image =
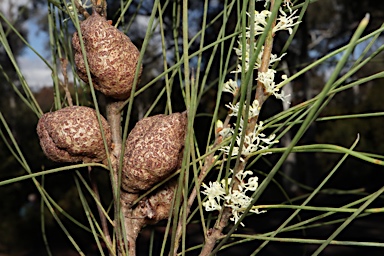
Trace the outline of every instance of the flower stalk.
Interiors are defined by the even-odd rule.
[[[294,12],[288,15],[280,9],[280,18],[273,18],[270,28],[267,32],[263,47],[252,69],[250,66],[250,57],[254,54],[256,45],[253,37],[265,33],[264,31],[268,24],[267,20],[271,18],[271,12],[266,10],[259,13],[255,11],[254,22],[247,30],[246,35],[246,50],[245,60],[240,46],[236,51],[239,59],[243,61],[245,68],[239,67],[235,74],[243,71],[251,73],[253,69],[257,69],[258,73],[257,83],[254,101],[249,105],[244,107],[248,112],[247,114],[241,113],[239,103],[226,105],[230,109],[229,116],[236,116],[241,115],[238,129],[239,133],[235,142],[237,146],[229,145],[219,149],[227,155],[233,156],[237,156],[238,160],[233,171],[232,178],[224,179],[220,182],[211,182],[208,186],[203,184],[204,191],[201,192],[206,195],[208,199],[204,204],[206,211],[220,210],[219,216],[213,228],[209,230],[202,250],[200,254],[202,256],[208,255],[216,253],[222,243],[214,250],[217,241],[222,238],[223,230],[231,220],[236,224],[244,225],[240,221],[243,210],[249,207],[253,201],[250,197],[246,195],[246,191],[255,191],[258,187],[258,180],[256,176],[246,177],[253,172],[244,170],[251,154],[260,148],[264,149],[278,142],[273,134],[268,137],[262,133],[263,127],[263,123],[258,121],[260,110],[267,98],[271,95],[284,101],[286,97],[283,93],[279,93],[274,81],[275,70],[270,69],[271,63],[281,60],[282,55],[279,59],[272,53],[273,45],[273,38],[277,30],[287,30],[292,33],[291,27],[298,24],[294,22]],[[232,93],[235,91],[232,81],[227,82],[225,91]],[[270,9],[274,10],[275,0],[270,1]],[[255,213],[261,213],[265,211],[252,211]],[[267,146],[260,145],[262,143],[267,144]],[[290,1],[285,1],[288,6]],[[225,204],[220,204],[222,200]]]

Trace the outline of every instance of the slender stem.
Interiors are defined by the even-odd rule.
[[[90,15],[87,10],[83,7],[79,1],[77,0],[78,1],[74,1],[74,2],[79,14],[83,15],[86,18],[88,18]]]
[[[273,46],[273,36],[272,29],[268,32],[264,45],[264,49],[260,68],[258,69],[258,73],[265,72],[267,72],[269,68],[271,54]],[[257,82],[255,98],[259,103],[259,107],[260,109],[268,97],[269,95],[266,94],[264,84],[258,80]],[[258,119],[258,115],[249,120],[246,133],[248,134],[252,133],[256,125]],[[272,24],[272,28],[276,25],[276,19],[275,19]],[[271,11],[272,9],[274,4],[273,0],[271,2]]]
[[[119,228],[121,227],[119,223],[120,207],[123,215],[125,233],[125,237],[127,238],[128,244],[129,249],[128,250],[130,256],[136,256],[136,240],[139,233],[143,225],[141,219],[134,218],[132,206],[134,201],[138,199],[138,194],[130,193],[124,191],[120,191],[120,198],[115,201],[116,226]],[[111,129],[113,146],[111,157],[112,164],[114,169],[114,175],[112,183],[116,188],[120,188],[119,183],[119,162],[122,146],[121,123],[121,115],[120,110],[124,102],[122,101],[115,101],[108,98],[107,107],[107,119]],[[121,247],[119,251],[123,251]],[[123,241],[123,238],[118,240]]]
[[[64,80],[64,83],[63,88],[65,92],[66,98],[69,106],[73,106],[73,102],[69,89],[68,75],[67,72],[68,59],[64,58],[61,58],[60,60],[61,64],[61,68]]]
[[[121,114],[119,110],[121,106],[125,103],[121,101],[114,101],[110,99],[106,99],[108,100],[107,105],[107,119],[111,129],[113,146],[112,154],[118,159],[119,159],[120,155],[122,142],[121,133]]]
[[[141,219],[135,218],[134,215],[132,205],[134,201],[138,198],[138,194],[129,193],[122,191],[121,191],[120,195],[121,207],[124,219],[124,225],[129,248],[128,252],[130,256],[135,256],[136,254],[136,240],[141,229],[143,225]]]
[[[121,253],[126,250],[124,250],[124,238],[124,232],[119,232],[121,226],[120,223],[120,207],[124,205],[124,201],[123,196],[120,192],[120,198],[118,198],[118,191],[120,190],[118,178],[119,162],[121,151],[122,146],[121,127],[121,114],[119,110],[123,102],[121,101],[115,101],[108,98],[106,110],[107,114],[107,119],[111,129],[113,146],[112,151],[110,156],[113,170],[111,174],[111,182],[115,192],[114,195],[114,203],[115,201],[114,209],[117,232],[118,243],[120,244],[119,253]],[[126,217],[131,215],[128,213],[124,212],[124,207],[122,207],[123,215],[124,221]],[[129,230],[129,225],[127,228],[127,222],[125,220],[124,224],[126,226],[126,230]],[[133,246],[129,246],[130,249]]]

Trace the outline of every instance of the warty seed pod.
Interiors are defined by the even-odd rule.
[[[126,149],[124,155],[124,164],[122,172],[122,188],[126,191],[133,193],[147,190],[155,184],[169,176],[180,166],[184,145],[185,136],[187,127],[187,117],[186,112],[182,113],[176,113],[169,115],[158,115],[142,119],[137,123],[128,136],[126,143]]]
[[[37,126],[37,132],[40,140],[40,144],[46,156],[50,159],[57,162],[100,162],[106,158],[106,154],[100,128],[97,118],[96,111],[92,108],[80,106],[73,106],[64,108],[57,111],[44,114],[40,119]],[[109,149],[111,146],[111,130],[105,118],[101,117],[104,132]]]
[[[80,27],[82,34],[88,62],[92,78],[94,88],[100,91],[104,94],[115,99],[123,100],[129,97],[132,87],[136,68],[139,56],[139,51],[127,36],[109,23],[105,18],[101,16],[94,10],[92,15],[81,23]],[[75,32],[72,39],[73,47],[75,51],[75,61],[77,68],[77,73],[82,80],[88,83],[88,78],[80,45],[79,37],[77,32]],[[140,67],[140,74],[141,76],[142,67]]]
[[[151,225],[155,224],[161,220],[169,218],[173,199],[177,188],[177,179],[173,179],[162,186],[158,189],[151,195],[147,198],[145,198],[138,203],[138,206],[134,209],[133,214],[134,218],[142,219],[142,225],[147,225],[151,224]]]

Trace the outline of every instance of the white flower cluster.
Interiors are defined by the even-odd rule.
[[[221,210],[222,206],[221,205],[222,201],[224,201],[224,206],[231,208],[233,216],[229,219],[235,223],[237,223],[247,207],[251,204],[252,198],[245,194],[249,191],[255,191],[258,187],[258,177],[252,175],[254,174],[250,171],[240,171],[235,176],[238,180],[240,184],[236,190],[228,189],[228,193],[226,193],[225,184],[225,178],[220,182],[209,182],[209,186],[203,184],[202,186],[205,190],[201,192],[207,196],[207,200],[203,204],[206,211],[210,211]],[[252,209],[249,211],[258,214],[266,211],[260,211],[256,209]],[[232,181],[228,178],[227,182],[228,184]],[[252,176],[247,179],[248,175]],[[243,226],[245,224],[239,223]]]
[[[296,14],[297,10],[292,12],[288,15],[284,12],[282,8],[279,9],[280,16],[277,17],[277,22],[272,31],[274,33],[278,32],[276,31],[287,30],[291,35],[292,31],[292,27],[293,27],[299,23],[298,21],[294,21],[299,17],[297,16],[293,16]],[[271,12],[267,10],[263,10],[262,12],[255,11],[254,16],[254,34],[255,36],[260,35],[263,33],[267,24],[267,20],[270,16],[272,14]],[[247,27],[247,32],[245,37],[250,38],[250,27]]]
[[[260,68],[263,54],[264,50],[264,46],[262,46],[262,48],[259,54],[253,67],[256,70]],[[249,64],[250,60],[249,55],[249,50],[250,46],[249,42],[247,42],[246,47],[247,47],[245,59],[245,71],[246,73],[249,69]],[[286,54],[285,52],[284,54],[279,57],[278,58],[276,54],[271,54],[270,59],[269,65],[271,65],[276,62],[281,60]],[[240,42],[238,42],[239,46],[238,47],[240,48],[234,48],[235,50],[236,55],[238,56],[239,60],[242,60],[242,46]],[[239,63],[236,70],[232,71],[232,73],[241,73],[242,71],[242,67]],[[253,43],[254,51],[256,50],[256,42]],[[225,82],[224,87],[226,84]]]
[[[259,150],[265,149],[269,146],[279,142],[278,140],[275,140],[275,134],[271,134],[268,138],[263,132],[262,134],[263,128],[263,122],[260,121],[255,127],[253,131],[249,134],[244,136],[244,141],[240,156],[247,156]],[[232,150],[231,156],[235,156],[239,155],[239,150],[243,128],[244,121],[241,120],[239,129],[239,133],[236,139],[235,145]],[[219,149],[228,155],[230,151],[231,145],[223,147]],[[233,135],[233,131],[232,132]]]
[[[276,98],[286,102],[289,104],[290,102],[286,99],[291,96],[289,95],[285,95],[283,90],[280,93],[279,85],[274,83],[275,75],[276,71],[272,69],[268,69],[267,72],[260,72],[259,71],[257,80],[263,83],[266,92],[271,95],[274,95]],[[287,75],[283,75],[282,77],[283,81],[287,79]]]
[[[267,72],[259,72],[257,80],[263,84],[267,93],[274,96],[278,99],[288,102],[287,99],[290,95],[284,95],[284,91],[280,92],[280,88],[274,81],[276,71],[269,68]],[[277,24],[273,28],[273,33],[283,30],[287,30],[291,35],[292,31],[292,28],[300,22],[297,20],[298,16],[294,16],[298,10],[292,12],[290,7],[291,3],[289,0],[285,0],[284,3],[288,7],[290,14],[285,13],[281,7],[279,10],[279,15],[277,18]],[[245,56],[243,56],[242,45],[240,41],[238,48],[235,48],[235,52],[240,61],[244,59],[245,65],[244,69],[246,73],[250,68],[250,48],[253,47],[253,50],[256,51],[256,41],[251,36],[251,29],[249,25],[246,34],[246,47]],[[267,10],[260,11],[262,12],[255,11],[254,16],[254,36],[257,36],[263,33],[267,24],[267,20],[270,16],[271,12]],[[260,67],[264,49],[262,48],[252,69],[259,69]],[[284,54],[279,57],[275,54],[271,54],[269,62],[269,66],[273,65],[275,62],[280,61],[285,54]],[[242,66],[239,64],[237,68],[233,73],[242,73]],[[247,16],[251,16],[248,12]],[[228,81],[224,86],[227,86]]]
[[[236,95],[239,89],[238,84],[234,81],[232,79],[228,79],[230,80],[226,82],[223,87],[223,91],[226,92],[232,93],[235,96]]]
[[[232,212],[232,216],[231,220],[237,223],[246,209],[252,203],[252,198],[247,195],[247,192],[254,191],[258,188],[258,177],[252,175],[252,171],[246,171],[242,170],[235,175],[236,184],[240,184],[234,188],[232,186],[226,187],[226,184],[231,184],[231,179],[213,182],[209,182],[209,185],[203,184],[201,193],[206,195],[207,199],[203,204],[206,211],[211,211],[220,210],[224,207],[229,207]],[[234,116],[241,117],[240,124],[238,128],[239,132],[233,145],[224,146],[220,149],[227,157],[232,147],[231,156],[240,156],[240,160],[244,162],[244,158],[255,152],[268,148],[278,142],[274,133],[267,137],[263,132],[263,121],[256,124],[252,132],[246,132],[244,128],[244,122],[248,120],[243,119],[244,113],[239,113],[240,103],[235,104],[231,103],[224,105],[230,109],[229,115]],[[264,48],[261,49],[259,54],[253,67],[250,66],[251,52],[256,52],[256,39],[250,37],[251,34],[257,36],[263,33],[272,12],[265,10],[261,12],[255,12],[254,17],[255,22],[253,31],[248,27],[245,35],[246,39],[245,52],[243,56],[243,46],[239,41],[239,47],[234,50],[240,61],[244,61],[245,66],[238,65],[237,69],[232,73],[238,73],[252,71],[261,67],[262,59]],[[268,69],[267,72],[259,72],[256,80],[262,83],[266,93],[284,101],[289,95],[285,96],[283,92],[279,92],[281,85],[274,82],[276,70]],[[284,0],[285,5],[287,5],[291,15],[288,15],[280,8],[276,26],[273,29],[273,33],[282,30],[286,30],[291,34],[294,26],[298,23],[295,15],[296,11],[292,12],[290,0]],[[233,136],[234,132],[233,128],[225,127],[219,119],[216,124],[216,130],[218,134],[224,138]],[[237,96],[239,89],[238,83],[231,79],[223,84],[223,91]],[[258,117],[260,110],[260,102],[255,99],[252,103],[248,102],[249,106],[248,118]],[[284,55],[279,57],[275,54],[271,54],[269,62],[269,66],[276,62],[281,60]],[[244,142],[240,151],[241,137],[244,136]],[[265,212],[252,209],[251,212],[258,213]],[[284,74],[283,80],[288,79]],[[266,4],[270,1],[266,0]],[[243,109],[246,109],[244,105]]]
[[[243,127],[244,125],[244,121],[241,117],[239,131],[234,145],[232,151],[231,156],[236,156],[240,154],[242,156],[247,156],[259,150],[265,149],[269,146],[279,142],[278,140],[275,140],[275,133],[267,137],[262,131],[264,131],[263,122],[259,122],[251,133],[245,135],[241,153],[239,151],[241,140],[242,133],[245,132]],[[255,99],[249,107],[249,111],[248,118],[252,118],[259,115],[260,109],[259,102]],[[227,128],[222,127],[222,123],[219,119],[216,126],[222,130],[218,134],[225,138],[234,134],[233,128]],[[239,116],[239,108],[240,104],[238,103],[234,105],[231,103],[224,105],[230,109],[229,116]],[[223,146],[223,147],[219,149],[228,155],[231,147],[231,145]]]
[[[259,102],[256,100],[254,100],[252,104],[249,108],[249,113],[248,118],[250,118],[258,116],[260,111]],[[239,108],[239,102],[234,105],[231,103],[226,104],[225,106],[229,108],[231,110],[229,114],[229,116],[238,116]]]

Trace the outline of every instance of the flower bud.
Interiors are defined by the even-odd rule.
[[[40,140],[40,144],[46,156],[50,159],[57,162],[100,162],[106,158],[106,154],[102,136],[95,109],[87,107],[77,106],[63,108],[57,111],[44,114],[40,119],[37,126],[37,132]],[[111,145],[111,133],[109,125],[105,119],[101,117],[104,132],[109,149]]]

